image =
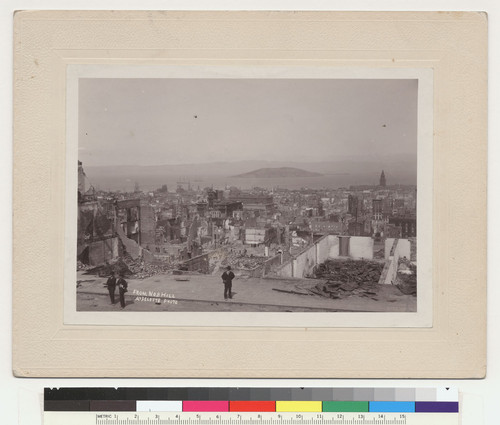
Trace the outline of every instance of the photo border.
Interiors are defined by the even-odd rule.
[[[77,195],[78,176],[76,167],[66,167],[66,232],[68,236],[67,257],[72,259],[65,264],[64,309],[64,323],[87,325],[131,325],[194,326],[223,326],[229,322],[231,326],[286,327],[432,327],[432,182],[433,76],[432,68],[386,67],[371,68],[363,67],[352,68],[331,66],[313,67],[296,66],[292,67],[253,66],[247,60],[245,66],[235,64],[230,66],[195,66],[180,63],[159,65],[152,56],[150,65],[107,65],[69,64],[66,68],[66,91],[67,131],[66,164],[76,164],[78,160],[78,114],[79,78],[140,78],[227,79],[265,79],[269,80],[298,79],[376,80],[407,79],[418,80],[417,135],[417,242],[420,248],[418,255],[417,312],[389,312],[320,312],[308,313],[298,312],[288,313],[266,312],[203,312],[189,311],[183,312],[77,311],[76,300],[77,296],[76,281],[76,251]],[[103,62],[112,61],[114,52],[107,51],[107,57],[100,57]]]

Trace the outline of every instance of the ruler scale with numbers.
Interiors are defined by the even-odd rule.
[[[435,424],[444,425],[458,425],[458,413],[357,413],[353,412],[299,413],[277,413],[269,412],[263,413],[247,412],[235,413],[231,412],[223,413],[206,412],[202,413],[184,412],[180,413],[160,412],[44,412],[44,425],[66,425],[70,423],[76,425],[431,425]]]
[[[385,388],[207,388],[70,388],[44,389],[44,425],[66,425],[70,423],[76,425],[459,425],[458,390],[447,388],[395,389]]]

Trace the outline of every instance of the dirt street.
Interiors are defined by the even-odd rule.
[[[157,275],[143,280],[128,279],[128,291],[126,295],[126,307],[122,310],[119,303],[118,288],[115,295],[115,304],[111,305],[107,289],[105,285],[106,278],[86,274],[81,270],[77,276],[77,311],[235,311],[255,312],[260,311],[275,312],[292,311],[340,311],[353,312],[357,311],[372,312],[409,312],[416,311],[416,297],[404,294],[394,285],[378,285],[374,294],[368,297],[361,294],[346,295],[340,299],[333,299],[310,292],[322,280],[314,279],[265,279],[238,277],[234,278],[232,288],[233,298],[225,301],[223,295],[224,286],[219,276],[201,275],[196,274],[178,276],[170,274]]]

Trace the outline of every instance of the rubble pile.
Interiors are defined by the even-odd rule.
[[[86,274],[90,274],[97,275],[101,277],[107,277],[113,272],[118,275],[122,274],[127,277],[139,279],[143,279],[149,277],[169,271],[175,268],[175,265],[168,262],[160,263],[147,263],[141,257],[135,260],[129,255],[125,254],[123,257],[119,257],[118,259],[96,267],[88,266],[83,265],[80,270],[86,270]]]
[[[373,258],[378,259],[384,259],[385,257],[385,248],[380,248],[382,249],[374,250],[374,253]]]
[[[270,258],[266,257],[246,256],[244,254],[232,253],[230,252],[226,257],[222,259],[221,264],[224,267],[230,265],[234,269],[253,269],[261,265]]]
[[[133,274],[129,268],[127,264],[121,256],[119,258],[106,263],[95,267],[91,267],[87,268],[87,274],[97,275],[101,277],[107,277],[113,272],[118,275],[122,274],[125,276],[130,276]]]
[[[315,278],[327,279],[335,282],[344,283],[353,283],[358,285],[373,284],[377,284],[380,278],[385,263],[363,260],[332,260],[330,259],[320,264],[315,268],[314,272]]]
[[[77,262],[77,271],[83,270],[84,271],[88,270],[92,268],[92,266],[85,264],[79,260]]]
[[[235,251],[225,251],[222,253],[218,253],[210,258],[210,273],[216,272],[220,269],[224,268],[229,265],[234,269],[239,270],[251,270],[261,265],[266,261],[269,260],[269,257],[263,257],[251,255],[247,255],[243,252]]]
[[[345,298],[353,295],[370,298],[377,300],[376,296],[378,292],[379,288],[378,282],[385,264],[373,261],[337,260],[328,260],[323,263],[318,265],[314,272],[316,278],[325,279],[329,279],[325,282],[321,282],[309,290],[315,294],[335,299]]]
[[[417,295],[417,268],[415,264],[405,258],[399,260],[398,267],[398,271],[396,281],[396,285],[403,294],[410,295]]]
[[[128,271],[124,271],[124,273],[129,275],[134,278],[139,279],[144,279],[155,275],[164,273],[174,269],[176,267],[169,262],[155,263],[147,263],[141,257],[135,260],[128,256],[123,256],[123,263]]]
[[[378,301],[377,295],[380,288],[380,285],[372,283],[358,285],[357,283],[351,282],[343,282],[328,281],[319,283],[314,287],[310,289],[310,292],[317,295],[334,299],[340,299],[355,296],[367,297]]]

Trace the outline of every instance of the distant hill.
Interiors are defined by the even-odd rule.
[[[183,180],[189,180],[197,186],[200,179],[204,181],[199,183],[202,188],[208,186],[222,187],[235,184],[241,179],[233,176],[265,169],[296,168],[305,171],[321,173],[324,178],[337,177],[330,180],[333,187],[347,187],[351,185],[365,185],[378,184],[381,170],[386,171],[388,185],[397,184],[407,184],[416,185],[417,177],[416,156],[400,155],[380,156],[372,155],[366,156],[326,158],[321,162],[261,160],[227,161],[153,165],[130,164],[126,165],[91,165],[82,163],[90,185],[104,189],[117,190],[133,190],[135,181],[139,183],[141,188],[155,189],[160,187],[164,184],[169,184],[169,189],[174,190],[177,186],[177,182]],[[301,176],[294,180],[300,183]],[[287,181],[291,182],[295,179],[290,177]],[[234,183],[227,179],[236,179]],[[327,184],[326,180],[319,186]],[[269,178],[269,183],[275,184]]]
[[[317,177],[322,176],[322,174],[291,167],[280,167],[278,168],[263,168],[249,172],[233,176],[239,178],[268,178],[307,177]]]

